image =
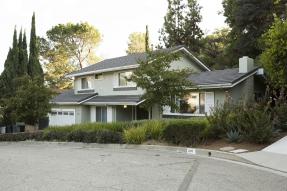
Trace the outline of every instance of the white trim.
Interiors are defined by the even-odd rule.
[[[205,117],[205,114],[192,114],[178,113],[163,113],[163,115],[178,116],[182,116],[197,117]]]
[[[139,105],[145,101],[147,100],[145,99],[143,100],[141,100],[141,101],[136,104]]]
[[[113,120],[113,110],[111,109],[114,109],[110,106],[107,106],[106,112],[107,112],[106,116],[107,114],[107,122],[112,122]]]
[[[68,77],[74,77],[86,75],[91,74],[95,74],[107,72],[114,71],[129,69],[133,69],[138,67],[139,65],[140,64],[136,64],[134,65],[124,66],[111,68],[105,69],[94,71],[85,72],[74,74],[69,74],[65,76]]]
[[[88,94],[86,93],[78,93],[78,91],[84,91],[91,90],[96,91],[92,88],[89,88],[85,89],[80,89],[76,90],[78,94]]]
[[[76,105],[80,103],[76,102],[50,102],[51,104],[64,105]]]
[[[98,94],[95,95],[90,97],[79,102],[78,103],[80,104],[85,102],[99,95],[96,95]]]
[[[177,51],[183,50],[191,57],[195,60],[197,60],[195,61],[207,70],[208,71],[212,71],[210,69],[197,58],[189,51],[184,47],[183,47],[173,52],[179,52]]]
[[[124,102],[86,102],[82,104],[87,105],[93,105],[100,106],[115,105],[125,105],[134,106],[138,105],[138,103]]]

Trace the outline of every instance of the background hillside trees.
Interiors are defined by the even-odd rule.
[[[200,14],[200,10],[201,8],[196,0],[187,0],[187,4],[182,0],[168,0],[168,10],[164,18],[164,22],[163,27],[160,31],[160,37],[159,39],[161,43],[158,47],[167,47],[167,48],[179,45],[185,45],[187,48],[195,53],[199,53],[201,48],[200,39],[202,38],[203,34],[202,30],[200,29],[199,24],[201,22],[202,18]]]
[[[45,77],[47,82],[51,88],[62,89],[71,88],[72,82],[71,80],[65,79],[65,75],[74,71],[82,68],[91,64],[95,64],[100,59],[95,55],[95,50],[101,41],[101,35],[99,31],[93,26],[87,23],[68,23],[66,24],[59,24],[55,26],[51,29],[47,31],[47,39],[43,38],[40,40],[41,48],[40,53],[43,60],[46,73]]]

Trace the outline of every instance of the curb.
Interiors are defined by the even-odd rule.
[[[185,154],[189,156],[199,156],[211,158],[215,158],[228,160],[238,162],[254,165],[256,165],[256,164],[242,157],[232,153],[228,153],[226,152],[213,150],[203,149],[184,147],[169,146],[157,145],[144,145],[122,144],[107,144],[91,143],[69,142],[56,142],[36,141],[32,141],[28,140],[30,141],[22,141],[18,143],[30,144],[32,145],[36,143],[41,144],[52,145],[52,144],[65,146],[66,145],[78,147],[89,148],[97,148],[118,149],[130,149],[139,150],[139,149],[143,150],[164,151],[171,151],[177,153],[181,153]],[[12,144],[16,142],[14,142],[2,142],[2,144]],[[187,151],[188,149],[192,149],[194,153],[188,153]]]

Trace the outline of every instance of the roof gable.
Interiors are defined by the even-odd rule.
[[[210,71],[198,73],[196,74],[192,74],[189,76],[189,80],[191,80],[194,85],[198,87],[225,87],[232,87],[242,80],[243,80],[253,75],[257,72],[258,68],[259,67],[255,67],[254,69],[247,73],[239,73],[239,69],[237,68],[221,70]]]
[[[135,53],[120,57],[113,58],[104,60],[97,63],[84,68],[78,71],[73,72],[67,75],[67,77],[71,77],[85,75],[104,72],[120,70],[125,69],[135,68],[138,67],[138,61],[145,61],[147,58],[147,53],[143,52],[145,53]],[[177,46],[175,47],[159,50],[156,51],[163,51],[167,53],[181,51],[193,60],[195,64],[196,64],[204,70],[202,71],[209,71],[211,70],[207,67],[200,61],[190,52],[183,46]]]

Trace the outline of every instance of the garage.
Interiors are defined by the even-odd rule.
[[[49,126],[59,126],[70,125],[75,124],[75,110],[73,109],[52,109],[51,113],[49,115]]]

